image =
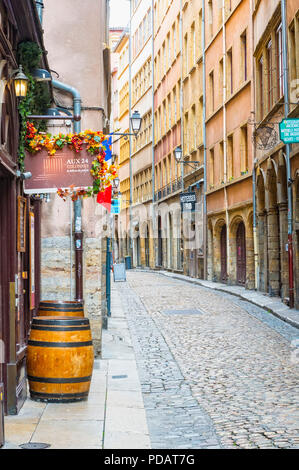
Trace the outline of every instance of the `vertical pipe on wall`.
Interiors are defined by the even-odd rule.
[[[203,222],[203,232],[204,254],[204,279],[207,279],[207,257],[208,253],[207,244],[207,202],[206,198],[207,186],[207,163],[206,140],[206,122],[205,124],[206,116],[206,68],[205,45],[205,0],[202,0],[202,43],[203,65],[203,134],[204,156],[204,199]]]
[[[253,237],[254,259],[255,283],[255,289],[258,290],[259,286],[259,263],[258,254],[257,231],[256,192],[256,181],[255,158],[255,149],[254,140],[252,140],[252,181],[253,203]],[[255,77],[254,58],[253,54],[254,46],[254,31],[253,24],[254,0],[251,0],[250,5],[251,34],[251,45],[252,49],[251,56],[251,72],[252,76],[251,89],[251,104],[255,110]],[[255,113],[253,110],[252,115],[253,120],[255,123]]]
[[[290,145],[286,143],[286,164],[287,182],[288,204],[288,250],[289,272],[289,304],[290,308],[294,308],[294,287],[293,264],[293,251],[292,228],[293,224],[292,203],[292,194],[290,156]],[[282,32],[283,72],[284,100],[284,110],[285,118],[287,118],[289,114],[289,86],[288,82],[289,78],[288,69],[287,42],[287,23],[286,4],[286,0],[281,0],[281,10]]]
[[[132,162],[132,129],[131,122],[130,118],[132,113],[131,79],[132,45],[132,41],[131,37],[132,31],[131,32],[132,10],[132,0],[128,0],[130,1],[130,9],[129,32],[129,134],[130,132],[129,141],[129,170],[130,192],[129,220],[130,240],[130,250],[131,262],[133,266],[133,232],[132,219],[133,219],[132,215],[133,193],[133,185]]]
[[[151,25],[152,43],[151,45],[152,63],[151,71],[152,75],[152,219],[153,241],[153,248],[154,264],[154,268],[157,264],[157,254],[156,256],[157,248],[157,243],[155,235],[156,235],[156,226],[155,203],[155,138],[154,115],[154,104],[155,106],[154,95],[155,86],[154,79],[154,20],[155,22],[154,13],[154,0],[152,0],[151,9],[152,9],[151,16]]]
[[[226,227],[227,261],[230,260],[230,250],[229,239],[230,241],[229,232],[229,216],[228,212],[227,191],[227,135],[227,129],[226,102],[227,79],[226,60],[226,36],[225,13],[225,0],[222,0],[222,28],[223,36],[222,34],[223,46],[223,140],[224,176],[224,191],[225,205]],[[229,263],[227,262],[227,278],[229,281]]]
[[[181,170],[181,192],[185,191],[184,190],[184,129],[183,106],[183,2],[184,1],[180,0],[180,17],[179,21],[180,33],[180,57],[181,61],[180,68],[180,126],[180,133],[182,156],[182,160],[180,164]],[[184,241],[183,218],[183,214],[181,211],[181,223],[177,225],[179,225],[179,229],[180,231],[178,239],[180,243],[178,245],[179,255],[178,259],[180,264],[179,265],[179,269],[182,269],[184,272],[184,261],[185,256],[184,249]],[[183,250],[183,257],[181,252]]]
[[[81,301],[83,300],[83,234],[82,230],[81,207],[82,204],[80,198],[74,202],[74,214],[75,236],[75,265],[76,287],[76,300]],[[73,87],[52,79],[52,83],[53,87],[72,94],[73,98],[74,116],[74,120],[73,129],[75,133],[79,133],[81,130],[81,96],[77,89]]]

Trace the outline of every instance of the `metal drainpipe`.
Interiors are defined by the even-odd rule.
[[[81,218],[81,201],[79,198],[74,204],[75,232],[75,264],[76,286],[76,300],[80,301],[83,300],[83,268],[82,270],[83,248],[82,244],[83,236]],[[81,97],[79,92],[73,87],[52,79],[52,86],[56,88],[72,94],[73,96],[74,115],[73,128],[75,133],[79,133],[81,130]],[[36,6],[41,25],[43,22],[43,11],[44,5],[43,0],[35,0]],[[70,259],[71,257],[70,266],[70,296],[72,301],[72,226],[70,236],[71,240],[70,245]],[[70,220],[70,225],[72,224],[72,220]]]
[[[258,290],[259,286],[259,260],[258,255],[257,232],[257,221],[256,198],[256,182],[255,159],[255,148],[254,141],[252,141],[252,181],[253,203],[253,238],[254,258],[255,280],[255,289]],[[252,52],[251,56],[252,81],[251,90],[251,102],[255,110],[255,85],[254,87],[255,80],[254,57]],[[254,47],[254,30],[252,20],[251,25],[252,51]],[[254,0],[251,0],[250,7],[250,18],[253,19],[254,3],[253,5]],[[255,113],[253,112],[252,116],[255,122]]]
[[[132,221],[133,217],[132,215],[133,193],[133,183],[132,160],[132,130],[130,118],[132,114],[132,104],[131,87],[131,83],[132,49],[131,31],[132,13],[132,0],[130,0],[130,9],[129,32],[129,134],[130,132],[129,141],[129,169],[130,191],[130,195],[129,218],[129,222],[130,244],[130,248],[131,264],[133,268],[133,230]]]
[[[154,14],[154,0],[152,0],[152,6],[151,4],[152,12],[152,16],[151,20],[152,22],[151,26],[152,32],[152,42],[151,46],[152,50],[152,71],[151,69],[152,77],[152,216],[153,238],[153,246],[154,264],[155,268],[157,264],[157,244],[155,236],[156,234],[156,230],[155,207],[155,139],[154,116],[154,103],[155,105],[154,96],[154,19],[155,21]]]
[[[206,140],[206,126],[205,122],[206,118],[206,69],[205,44],[205,0],[202,0],[202,43],[203,65],[203,134],[204,156],[204,182],[203,189],[204,193],[203,228],[203,233],[204,255],[204,279],[207,279],[207,258],[208,254],[207,243],[207,201],[206,197],[207,187],[207,163]]]
[[[74,222],[75,230],[74,234],[75,244],[75,271],[76,289],[75,298],[78,302],[83,300],[83,241],[82,222],[81,211],[82,207],[81,200],[79,199],[74,202]],[[77,89],[73,87],[60,82],[56,80],[52,80],[53,87],[67,92],[73,95],[74,117],[74,121],[73,128],[75,133],[79,133],[81,130],[81,98],[80,94]],[[71,271],[72,269],[72,263],[71,265]]]
[[[183,17],[182,19],[183,11],[183,2],[184,1],[180,0],[180,17],[179,21],[180,29],[180,46],[181,68],[180,73],[181,71],[180,90],[180,118],[181,124],[180,132],[182,155],[182,162],[180,163],[181,173],[181,192],[184,192],[184,163],[183,165],[184,157],[184,129],[183,106]],[[178,249],[179,249],[180,269],[184,270],[184,262],[185,258],[184,247],[184,239],[181,243],[181,239],[184,235],[184,230],[180,227],[181,232],[179,237],[180,243]],[[184,215],[185,214],[181,213],[181,224],[185,223],[184,222]],[[180,261],[182,260],[181,253],[181,245],[183,245],[183,263]]]
[[[229,232],[229,217],[228,213],[227,190],[226,184],[227,182],[227,139],[226,134],[227,130],[226,107],[225,103],[226,101],[227,79],[226,60],[226,37],[225,14],[225,0],[223,0],[222,6],[223,38],[223,141],[224,163],[224,182],[225,184],[224,189],[225,203],[226,225],[226,232],[227,254],[227,278],[229,282],[229,266],[228,262],[230,259]]]
[[[286,168],[288,200],[288,250],[289,272],[289,307],[294,309],[294,287],[293,264],[293,251],[292,228],[293,224],[292,203],[292,194],[290,156],[290,145],[286,143]],[[285,118],[287,118],[289,114],[289,96],[288,73],[287,50],[287,25],[286,4],[286,0],[281,0],[281,9],[282,31],[283,66],[284,103],[284,110]]]

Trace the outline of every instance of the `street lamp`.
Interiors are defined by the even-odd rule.
[[[114,191],[115,189],[115,193],[117,191],[119,186],[120,180],[117,176],[116,178],[112,180],[112,185]]]
[[[179,146],[175,148],[174,153],[175,158],[178,163],[181,162],[182,156],[182,148]]]
[[[136,137],[140,130],[141,126],[141,122],[142,120],[140,115],[138,111],[134,111],[133,115],[130,118],[131,123],[131,127],[135,136]]]
[[[13,79],[14,80],[15,92],[17,97],[22,98],[26,97],[28,86],[28,78],[24,73],[21,65],[20,64],[19,69],[15,70],[12,73],[12,77],[15,73],[16,74]]]
[[[177,163],[181,163],[183,165],[187,165],[193,168],[193,169],[197,169],[201,166],[201,162],[199,161],[184,161],[183,158],[183,152],[181,147],[179,146],[175,148],[174,153],[175,158],[177,162]]]

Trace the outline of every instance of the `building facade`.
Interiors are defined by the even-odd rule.
[[[252,39],[250,0],[225,2],[225,9],[222,3],[208,1],[204,4],[209,26],[205,28],[206,56],[206,137],[207,159],[207,224],[208,238],[207,249],[208,279],[234,284],[239,284],[250,288],[254,288],[253,222],[252,191],[252,137],[251,112],[253,108],[251,86],[252,88],[252,50],[251,37]]]
[[[145,240],[133,254],[133,266],[147,266],[181,272],[187,275],[259,290],[281,298],[291,306],[298,305],[298,250],[298,153],[297,144],[286,146],[279,138],[279,124],[282,118],[298,118],[298,2],[294,0],[224,0],[168,1],[156,0],[142,9],[143,13],[151,7],[153,18],[152,55],[153,63],[152,86],[153,113],[152,120],[154,156],[152,160],[153,208],[152,231],[146,232]],[[141,200],[147,196],[147,180],[131,176],[126,174],[126,193],[130,192],[130,183],[137,198]],[[144,39],[140,22],[131,31],[131,68],[136,62],[134,48]],[[182,193],[196,193],[196,211],[183,212],[179,201]],[[128,86],[133,103],[141,85],[134,73]],[[131,3],[131,25],[138,9],[144,2]],[[175,150],[179,147],[182,151],[182,161],[176,162]],[[136,221],[132,220],[133,227],[128,229],[129,238],[135,233]],[[152,245],[152,262],[148,263],[147,247]],[[136,155],[133,146],[129,151],[133,163]],[[281,16],[285,7],[285,21]],[[121,176],[121,185],[124,189],[124,180]],[[132,245],[139,246],[133,239]]]
[[[40,66],[49,70],[37,9],[33,0],[21,2],[11,0],[0,3],[1,22],[0,33],[1,112],[0,149],[0,235],[1,239],[0,258],[0,378],[1,400],[4,396],[4,408],[6,414],[17,414],[24,402],[27,394],[26,373],[26,353],[31,317],[36,314],[40,296],[40,202],[24,194],[23,183],[19,169],[20,118],[18,108],[19,102],[15,92],[13,77],[22,60],[18,54],[20,45],[24,43],[38,47],[41,51]]]
[[[298,2],[294,1],[283,2],[279,1],[269,2],[265,1],[258,4],[253,12],[253,23],[254,31],[253,46],[255,74],[255,153],[257,221],[257,244],[258,258],[257,289],[275,296],[279,296],[287,303],[298,308],[299,303],[298,288],[299,273],[298,268],[298,144],[286,146],[279,138],[279,123],[284,118],[298,118],[298,79],[299,75],[298,48],[299,41],[298,24],[299,13]],[[286,22],[283,22],[282,9],[285,4]],[[284,41],[286,46],[286,55],[284,51]]]

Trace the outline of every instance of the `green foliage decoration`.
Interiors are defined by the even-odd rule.
[[[29,79],[28,86],[27,96],[21,100],[18,107],[20,115],[20,133],[18,155],[20,169],[24,171],[25,147],[25,138],[27,130],[27,123],[28,115],[35,114],[45,114],[47,109],[50,105],[50,95],[48,85],[43,82],[36,82],[32,75],[33,71],[39,66],[42,53],[42,51],[35,42],[27,41],[19,43],[17,50],[17,60],[20,65],[22,65],[24,72]],[[34,124],[39,132],[45,132],[47,129],[46,121],[35,121]]]

